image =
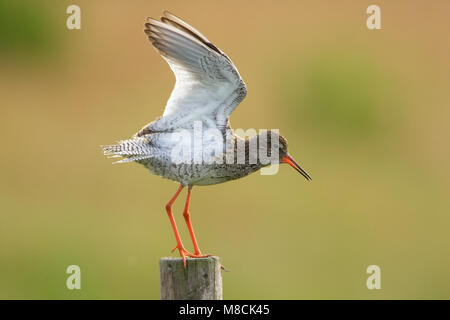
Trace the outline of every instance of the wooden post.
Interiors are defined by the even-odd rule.
[[[216,256],[212,256],[207,258],[203,258],[187,259],[187,264],[185,269],[181,258],[160,258],[160,268],[161,300],[222,300],[222,280],[220,259]]]

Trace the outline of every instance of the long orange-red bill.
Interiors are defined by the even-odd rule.
[[[305,177],[306,179],[311,181],[312,180],[308,173],[300,167],[300,165],[290,156],[286,155],[282,160],[283,163],[287,163],[288,164]]]

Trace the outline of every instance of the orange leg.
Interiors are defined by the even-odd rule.
[[[188,192],[187,196],[184,210],[183,215],[185,219],[191,238],[194,246],[194,254],[190,256],[200,258],[210,256],[208,255],[202,255],[197,243],[193,228],[191,223],[189,209],[190,200],[192,187],[190,185],[188,188]]]
[[[171,251],[173,252],[176,249],[178,249],[184,265],[186,268],[186,255],[192,255],[187,251],[185,250],[180,237],[172,212],[172,206],[175,201],[180,193],[182,191],[183,187],[181,184],[180,186],[175,194],[167,204],[166,207],[165,207],[171,223],[175,236],[177,244],[175,248]]]

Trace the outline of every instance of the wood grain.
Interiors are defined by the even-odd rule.
[[[207,258],[193,259],[188,258],[186,267],[185,269],[181,258],[160,258],[160,265],[161,300],[222,300],[222,279],[220,258],[213,256]]]

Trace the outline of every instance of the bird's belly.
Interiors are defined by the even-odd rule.
[[[226,177],[206,176],[201,178],[190,182],[189,184],[192,185],[202,186],[219,184],[233,179]]]
[[[200,177],[196,179],[192,179],[189,183],[191,185],[196,185],[201,186],[217,184],[229,181],[238,179],[246,176],[254,172],[258,169],[256,166],[236,165],[213,165]]]
[[[152,158],[139,162],[149,169],[151,173],[171,180],[179,182],[184,185],[196,185],[201,186],[217,184],[247,176],[259,169],[258,166],[234,164],[226,164],[184,163],[175,164],[164,158]]]
[[[164,178],[179,182],[184,185],[188,185],[195,181],[204,179],[212,176],[211,171],[212,169],[207,166],[200,164],[183,163],[179,164],[175,164],[167,161],[163,159],[158,159],[154,158],[141,163],[153,174],[158,175]],[[220,182],[213,182],[212,180],[207,184],[214,184]]]

